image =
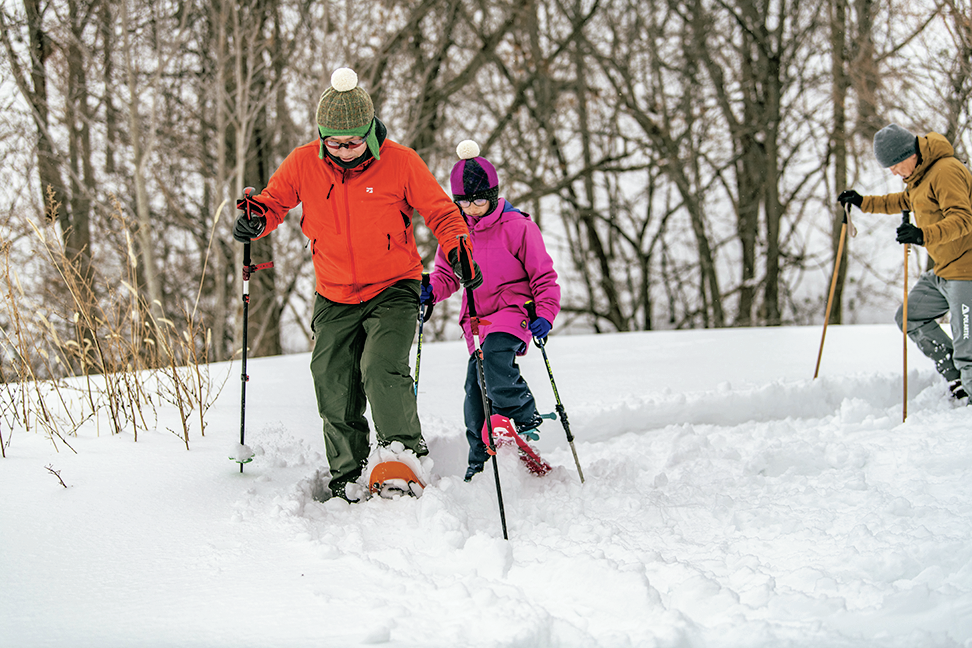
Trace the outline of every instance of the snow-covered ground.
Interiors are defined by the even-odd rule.
[[[160,422],[160,431],[111,436],[86,428],[58,453],[42,433],[3,430],[8,458],[0,460],[0,647],[265,646],[525,647],[972,646],[972,410],[952,405],[930,363],[910,347],[908,420],[902,424],[902,338],[894,326],[829,327],[819,379],[812,379],[820,338],[820,328],[771,328],[552,337],[547,350],[569,418],[587,483],[581,484],[559,422],[545,422],[538,448],[556,467],[546,478],[531,477],[505,450],[498,457],[510,541],[503,541],[492,469],[467,484],[461,478],[466,450],[461,421],[462,381],[466,357],[462,342],[424,345],[418,405],[438,476],[419,499],[317,502],[312,495],[327,462],[305,354],[250,361],[246,440],[258,455],[243,471],[226,457],[239,437],[239,365],[209,415],[206,437],[193,436],[190,450]],[[553,396],[541,356],[535,347],[520,363],[544,409],[553,410]],[[47,471],[57,469],[68,488]]]

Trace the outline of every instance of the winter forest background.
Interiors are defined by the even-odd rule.
[[[291,148],[315,138],[314,109],[336,67],[355,68],[393,139],[418,150],[445,188],[459,140],[474,138],[500,171],[501,193],[540,222],[566,291],[557,330],[590,332],[822,323],[841,229],[835,194],[851,185],[866,194],[900,190],[900,184],[872,161],[873,132],[893,120],[920,134],[935,129],[953,142],[963,162],[972,150],[972,7],[967,0],[760,0],[562,0],[228,1],[6,0],[0,12],[0,136],[1,194],[0,307],[3,383],[63,375],[233,359],[240,351],[241,246],[231,238],[235,201],[248,184],[260,189]],[[300,352],[310,348],[309,318],[314,290],[310,257],[295,213],[272,237],[253,243],[253,263],[274,262],[250,281],[250,356]],[[903,266],[892,232],[897,218],[855,214],[860,236],[848,239],[836,287],[831,323],[886,322],[900,294]],[[427,339],[456,339],[455,304],[447,302],[425,329]],[[421,225],[415,229],[427,267],[433,259],[435,241]],[[203,386],[173,386],[174,400]],[[119,394],[142,386],[118,383]]]

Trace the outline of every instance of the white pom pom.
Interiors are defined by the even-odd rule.
[[[474,140],[464,140],[458,144],[456,151],[459,158],[462,159],[469,159],[480,156],[480,147]]]
[[[340,68],[334,71],[331,76],[331,85],[337,92],[346,92],[352,90],[357,86],[358,78],[356,73],[351,68]]]

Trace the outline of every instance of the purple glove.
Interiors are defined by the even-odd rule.
[[[434,304],[435,300],[432,288],[429,283],[422,283],[419,304],[427,304],[431,305]]]
[[[538,317],[530,323],[529,328],[533,336],[541,340],[545,339],[552,328],[552,324],[544,317]]]

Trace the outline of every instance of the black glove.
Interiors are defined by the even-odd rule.
[[[921,229],[909,223],[903,223],[896,229],[896,242],[903,244],[911,244],[924,245],[924,240],[923,233]]]
[[[848,204],[853,205],[859,208],[862,206],[863,198],[857,191],[851,189],[847,189],[840,193],[837,199],[841,206],[846,208]]]
[[[234,225],[233,234],[235,240],[245,243],[260,236],[264,232],[266,225],[266,220],[265,216],[267,209],[264,204],[250,197],[246,197],[236,202],[237,209],[243,212],[238,217]]]
[[[246,214],[240,214],[235,223],[233,231],[233,236],[235,240],[245,243],[250,242],[251,239],[259,237],[264,232],[266,225],[266,218],[259,216],[254,216],[248,220]]]
[[[470,258],[472,266],[471,270],[473,276],[467,278],[463,276],[462,264],[459,262],[458,248],[454,248],[448,252],[448,258],[453,269],[463,288],[468,289],[475,289],[482,285],[483,281],[481,270],[476,262]]]

